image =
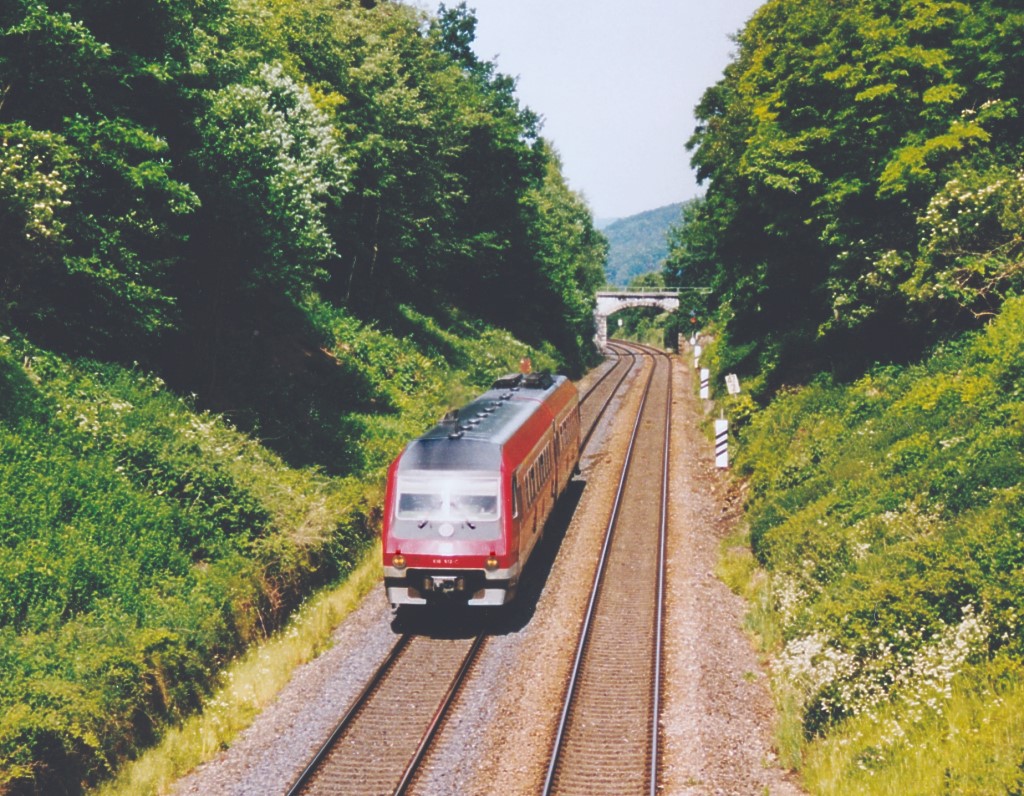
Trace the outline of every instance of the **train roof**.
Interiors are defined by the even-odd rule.
[[[465,406],[452,412],[426,433],[409,443],[399,462],[399,470],[496,470],[500,468],[502,447],[513,435],[568,378],[564,376],[545,374],[517,374],[499,378],[490,389]]]

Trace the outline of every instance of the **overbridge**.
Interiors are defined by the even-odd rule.
[[[604,349],[607,343],[607,320],[609,316],[624,309],[645,306],[658,307],[668,312],[677,310],[680,305],[680,291],[711,292],[708,288],[685,287],[678,288],[643,289],[615,291],[601,291],[596,294],[596,308],[594,313],[596,330],[595,341],[599,348]]]

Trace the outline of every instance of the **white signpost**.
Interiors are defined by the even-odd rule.
[[[738,376],[735,374],[727,374],[725,378],[728,394],[735,395],[740,393],[740,385]]]
[[[710,370],[707,368],[700,368],[700,398],[707,400],[710,396]]]
[[[728,468],[729,464],[728,447],[728,421],[724,418],[715,420],[715,451],[716,467],[721,469]]]

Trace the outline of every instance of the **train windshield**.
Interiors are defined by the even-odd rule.
[[[491,521],[499,518],[499,480],[495,477],[466,476],[462,477],[441,477],[431,476],[400,476],[398,480],[397,515],[398,519],[425,521]]]

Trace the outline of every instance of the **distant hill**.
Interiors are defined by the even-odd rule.
[[[609,255],[605,271],[609,284],[625,286],[636,276],[659,270],[668,252],[667,233],[672,226],[680,222],[684,203],[676,203],[611,222],[602,230],[609,242]]]

